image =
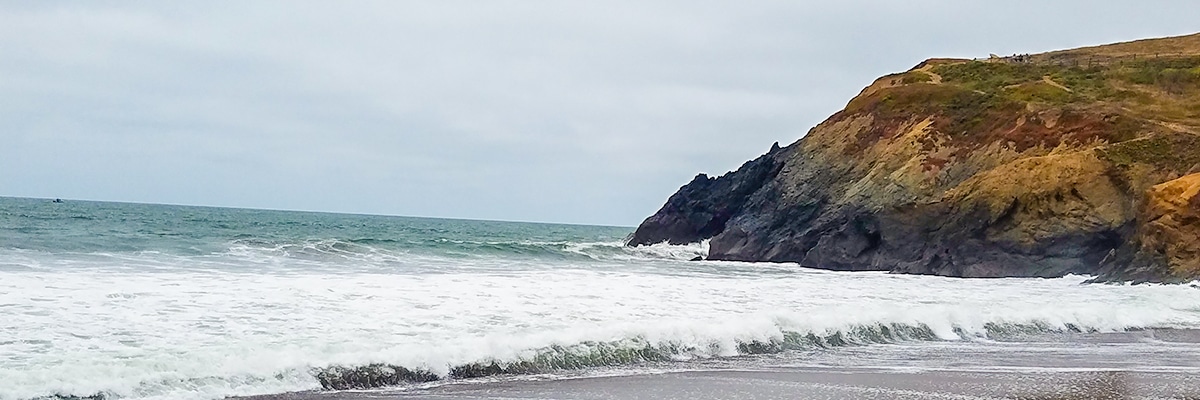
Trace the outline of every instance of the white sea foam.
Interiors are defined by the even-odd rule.
[[[967,280],[920,276],[816,271],[785,264],[681,262],[703,252],[705,245],[623,248],[618,243],[562,244],[563,250],[591,256],[577,261],[420,256],[362,248],[322,250],[332,258],[300,256],[276,246],[235,246],[227,253],[199,256],[175,256],[156,253],[55,255],[0,251],[0,264],[21,266],[5,270],[0,285],[0,400],[23,399],[58,393],[81,395],[104,393],[136,399],[200,399],[320,388],[311,370],[332,365],[356,366],[379,362],[447,374],[452,366],[483,361],[530,359],[547,347],[579,348],[608,342],[673,349],[672,356],[681,359],[737,355],[740,344],[782,342],[789,335],[831,335],[866,326],[922,326],[938,340],[956,341],[993,334],[996,326],[1036,327],[1047,330],[1119,331],[1132,328],[1200,328],[1200,290],[1185,286],[1080,285],[1084,278]]]
[[[680,260],[685,261],[707,255],[709,239],[701,242],[679,245],[670,245],[665,242],[651,245],[646,245],[633,247],[627,246],[622,241],[582,243],[564,243],[564,251],[576,253],[600,260],[644,261],[649,260]]]

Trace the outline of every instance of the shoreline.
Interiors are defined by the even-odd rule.
[[[771,368],[755,370],[705,370],[539,380],[512,380],[450,383],[430,387],[365,391],[321,392],[304,392],[230,398],[233,400],[323,400],[408,399],[474,400],[491,399],[550,399],[573,400],[627,399],[744,399],[776,400],[804,398],[813,399],[1112,399],[1169,398],[1200,399],[1200,377],[1190,371],[1140,371],[1106,370],[1042,372],[939,370],[907,371],[860,368]]]

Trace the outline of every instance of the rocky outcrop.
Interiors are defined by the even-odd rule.
[[[1088,67],[1049,63],[931,59],[906,72],[882,77],[797,142],[770,152],[719,178],[697,176],[636,230],[628,244],[683,243],[711,239],[708,260],[795,262],[808,267],[839,270],[872,270],[965,277],[1060,276],[1067,274],[1100,274],[1105,279],[1162,280],[1196,270],[1196,222],[1183,197],[1189,191],[1163,185],[1200,167],[1200,56],[1186,56]],[[1177,79],[1181,70],[1196,74],[1195,80]],[[1158,84],[1169,75],[1170,88]]]
[[[701,173],[671,196],[660,212],[647,219],[631,237],[629,243],[635,245],[668,242],[672,244],[692,243],[709,238],[723,231],[729,218],[739,212],[749,196],[778,173],[781,164],[776,156],[780,150],[777,142],[767,154],[746,163],[740,169],[715,179]]]
[[[1100,279],[1164,282],[1184,282],[1200,279],[1200,172],[1157,185],[1149,189],[1144,207],[1138,218],[1138,231],[1132,242],[1122,248],[1106,261]]]

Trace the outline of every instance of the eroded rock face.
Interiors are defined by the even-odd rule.
[[[1200,174],[1193,174],[1155,186],[1150,191],[1142,226],[1143,232],[1140,238],[1142,251],[1151,252],[1164,258],[1171,278],[1186,280],[1200,278]]]
[[[882,77],[794,144],[770,152],[717,179],[701,175],[680,190],[638,228],[629,244],[686,243],[711,238],[709,260],[796,262],[808,267],[839,270],[872,270],[965,277],[1054,276],[1100,273],[1112,279],[1147,279],[1173,271],[1197,271],[1197,255],[1195,221],[1192,193],[1174,186],[1160,189],[1161,183],[1183,176],[1200,164],[1200,117],[1162,122],[1154,116],[1160,110],[1200,103],[1200,78],[1193,87],[1198,99],[1185,98],[1125,79],[1136,66],[1097,67],[1090,70],[1032,63],[1010,64],[940,59],[926,61],[908,72]],[[1136,257],[1145,272],[1137,277],[1117,265],[1130,265]],[[1152,105],[1143,97],[1111,94],[1122,91],[1154,94]],[[1200,56],[1174,62],[1200,64]]]
[[[889,152],[867,165],[851,163],[842,166],[832,157],[794,157],[777,179],[767,183],[740,208],[745,211],[729,221],[725,230],[711,238],[709,259],[753,261],[797,262],[808,267],[839,270],[885,270],[894,272],[968,277],[1059,276],[1070,273],[1094,273],[1100,261],[1115,248],[1119,247],[1136,214],[1121,182],[1114,179],[1111,165],[1092,151],[1079,151],[1066,154],[1025,157],[979,173],[959,182],[921,168],[903,168],[921,156],[914,152],[899,160],[889,158],[904,152]],[[872,171],[888,171],[885,179],[875,179]],[[979,157],[979,164],[1001,163]]]
[[[1145,204],[1138,218],[1138,234],[1132,243],[1106,262],[1106,269],[1100,279],[1164,282],[1183,282],[1200,279],[1200,173],[1189,175],[1151,187],[1147,192]]]

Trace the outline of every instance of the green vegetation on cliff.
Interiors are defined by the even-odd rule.
[[[1194,170],[1200,171],[1200,152],[1194,151],[1200,148],[1200,136],[1188,134],[1171,134],[1149,137],[1144,139],[1127,141],[1104,147],[1099,150],[1103,157],[1118,167],[1129,167],[1138,163],[1148,164],[1158,168],[1164,169],[1178,173],[1184,173]]]

